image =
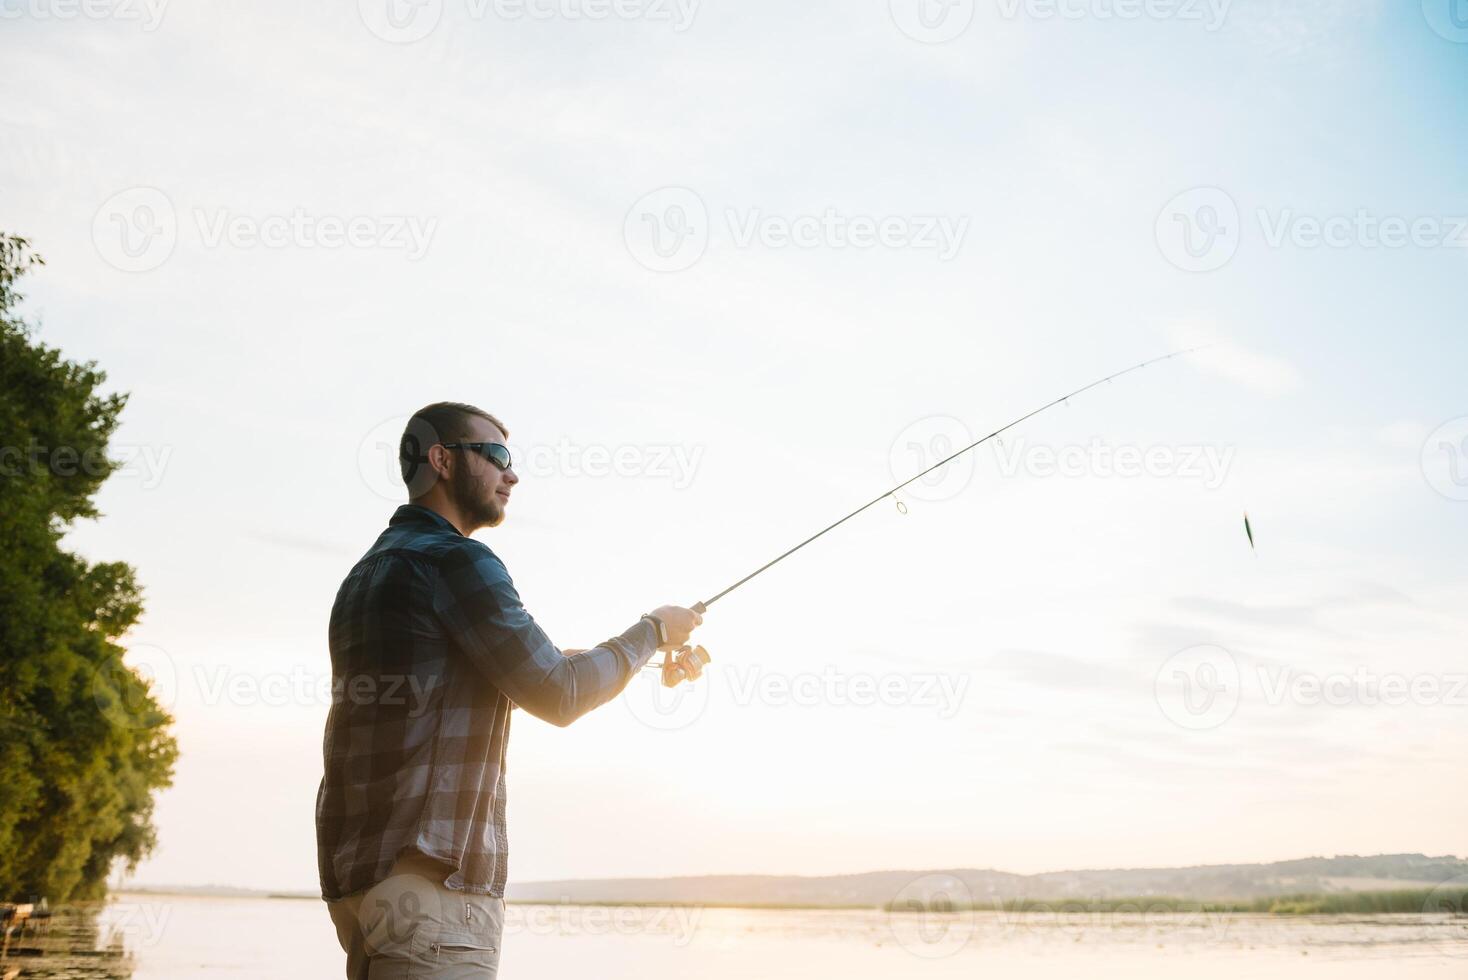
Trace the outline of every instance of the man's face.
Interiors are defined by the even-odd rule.
[[[468,450],[452,450],[453,457],[449,493],[468,526],[462,530],[467,534],[480,527],[496,527],[504,521],[512,487],[519,482],[513,468],[503,471],[477,452]],[[482,418],[474,417],[467,435],[459,442],[472,443],[506,443],[506,437],[495,425]]]

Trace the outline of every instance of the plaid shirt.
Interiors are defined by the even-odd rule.
[[[385,878],[398,853],[413,849],[457,869],[444,883],[449,887],[502,898],[507,864],[505,768],[511,709],[516,706],[561,727],[616,696],[656,651],[656,630],[645,620],[594,649],[566,657],[524,609],[504,564],[486,545],[461,534],[450,522],[429,508],[405,504],[341,585],[331,613],[329,634],[334,698],[325,729],[324,770],[316,807],[319,867],[323,898],[329,900],[366,890]]]

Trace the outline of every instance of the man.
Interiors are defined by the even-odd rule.
[[[334,697],[325,732],[325,770],[316,805],[321,889],[347,957],[347,979],[493,977],[498,968],[507,860],[505,756],[512,707],[562,727],[616,696],[657,651],[680,647],[703,618],[691,609],[663,605],[593,650],[560,651],[525,610],[502,561],[471,533],[501,524],[518,478],[513,471],[505,426],[481,408],[439,402],[415,413],[401,441],[399,458],[410,498],[341,585],[332,611],[329,631]]]

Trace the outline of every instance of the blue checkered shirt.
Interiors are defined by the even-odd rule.
[[[507,866],[505,769],[511,710],[516,706],[561,727],[616,696],[656,651],[656,632],[645,620],[591,650],[568,656],[555,646],[524,608],[504,564],[486,545],[461,534],[449,521],[426,507],[405,504],[341,585],[331,613],[329,633],[334,695],[323,740],[325,769],[316,806],[319,870],[323,897],[329,900],[360,892],[385,879],[398,853],[414,850],[456,869],[444,884],[470,892],[503,897]]]

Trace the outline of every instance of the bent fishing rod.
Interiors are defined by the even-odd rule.
[[[701,615],[712,605],[735,591],[774,566],[885,499],[892,497],[907,486],[1028,420],[1093,389],[1151,365],[1201,351],[1212,345],[1204,345],[1174,352],[1147,360],[1099,379],[1055,399],[1012,421],[953,453],[886,491],[800,542],[711,597],[695,604],[690,608]],[[676,659],[671,656],[662,663],[648,665],[663,668],[666,682],[695,677],[703,665],[709,662],[707,652],[700,646],[690,651],[685,647]]]

